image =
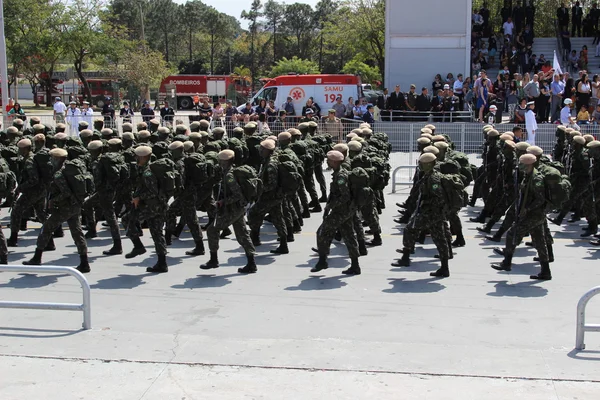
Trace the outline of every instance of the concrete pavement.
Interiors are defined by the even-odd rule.
[[[317,261],[310,250],[321,216],[311,217],[286,256],[271,256],[267,251],[277,246],[272,226],[263,227],[263,244],[258,252],[259,273],[242,277],[236,270],[246,262],[234,238],[222,241],[220,269],[204,272],[197,267],[209,257],[190,257],[183,254],[194,245],[188,231],[169,248],[169,273],[153,277],[144,270],[155,261],[152,252],[128,261],[123,256],[103,257],[101,251],[110,248],[110,235],[103,227],[99,238],[89,241],[92,272],[87,277],[92,287],[92,330],[80,331],[82,313],[27,310],[4,310],[0,312],[0,398],[11,400],[34,396],[50,399],[92,398],[97,399],[304,399],[308,398],[347,399],[383,398],[396,399],[509,399],[594,399],[600,391],[600,333],[586,334],[587,351],[575,352],[575,305],[587,289],[600,284],[597,253],[586,241],[579,239],[580,224],[552,228],[556,241],[556,262],[552,264],[553,281],[533,282],[527,277],[539,268],[532,260],[535,250],[518,247],[512,273],[497,273],[488,264],[499,259],[491,253],[492,244],[482,240],[473,223],[464,222],[467,247],[458,249],[450,265],[451,278],[440,280],[428,277],[439,265],[432,257],[436,251],[430,239],[417,249],[411,268],[390,267],[403,238],[391,219],[397,214],[394,204],[406,198],[406,188],[395,194],[386,194],[387,208],[382,216],[384,246],[372,249],[361,261],[363,275],[349,278],[340,273],[349,263],[344,245],[334,242],[329,269],[313,275],[309,270]],[[73,302],[82,299],[77,282],[72,277],[1,273],[0,278],[0,300]],[[46,264],[76,266],[78,259],[69,234],[56,241],[58,251],[43,254]],[[29,229],[8,260],[16,264],[31,256],[39,229]],[[600,302],[591,300],[587,316],[590,323],[600,321]],[[474,213],[474,209],[463,210],[463,222]],[[147,230],[143,242],[151,249]],[[393,158],[407,164],[401,155]],[[126,252],[132,246],[124,239]]]

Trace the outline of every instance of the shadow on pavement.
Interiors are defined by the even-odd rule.
[[[100,280],[96,283],[89,286],[93,289],[131,289],[147,283],[143,281],[144,277],[155,275],[150,273],[138,275],[133,275],[121,274],[115,277]]]
[[[488,281],[488,283],[495,283],[495,292],[486,293],[488,296],[499,297],[517,297],[526,298],[543,297],[547,295],[548,291],[545,287],[535,286],[541,282],[537,281],[520,282],[515,284],[510,284],[506,280],[502,281]]]
[[[59,277],[66,277],[70,275],[66,274],[52,275],[23,274],[19,274],[19,277],[15,278],[11,278],[8,282],[0,283],[0,288],[39,288],[51,285],[57,282]]]
[[[576,360],[595,361],[600,361],[600,351],[594,350],[581,350],[573,349],[567,354],[569,358],[578,359]],[[594,355],[592,356],[585,356],[583,355]]]
[[[243,276],[237,273],[235,274],[219,275],[213,274],[203,275],[199,275],[193,278],[189,278],[182,284],[178,284],[170,286],[175,289],[191,289],[212,288],[216,288],[225,286],[233,282],[229,278],[240,276]]]
[[[31,338],[35,339],[44,338],[54,338],[71,336],[78,333],[83,331],[82,329],[78,330],[60,330],[46,329],[24,328],[0,327],[0,337],[8,337]]]
[[[348,284],[340,279],[347,277],[344,275],[341,276],[328,277],[318,276],[311,276],[308,278],[303,280],[296,286],[291,286],[284,289],[284,290],[289,291],[303,291],[324,290],[340,289]]]
[[[446,288],[446,286],[439,283],[440,278],[429,278],[414,280],[408,280],[404,278],[389,278],[388,280],[392,288],[384,289],[383,292],[388,293],[433,293],[438,292]]]

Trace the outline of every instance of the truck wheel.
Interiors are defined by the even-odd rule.
[[[187,97],[184,97],[179,99],[179,108],[187,110],[187,109],[191,109],[193,103],[191,98]]]

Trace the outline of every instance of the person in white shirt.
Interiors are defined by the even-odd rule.
[[[525,122],[527,133],[527,141],[530,145],[535,146],[535,135],[538,128],[537,125],[535,112],[533,111],[535,107],[535,101],[531,101],[527,103],[527,110],[525,114]]]
[[[77,107],[75,101],[71,101],[69,107],[66,112],[66,121],[70,127],[70,132],[69,130],[71,136],[77,136],[78,132],[78,126],[81,114],[81,111]]]
[[[514,24],[511,17],[508,17],[507,21],[503,24],[503,31],[505,36],[508,35],[512,39],[513,36]]]
[[[54,119],[56,123],[64,123],[65,121],[65,114],[67,107],[61,100],[60,97],[56,97],[55,102],[53,107],[54,111]]]
[[[459,99],[459,111],[463,111],[464,94],[463,89],[463,75],[459,73],[457,76],[457,80],[455,81],[454,82],[453,87],[454,95],[458,97]]]
[[[580,130],[580,127],[576,124],[575,119],[571,114],[571,110],[573,106],[573,102],[570,98],[566,98],[564,102],[565,106],[562,109],[560,113],[560,118],[561,124],[565,126],[576,130]]]
[[[93,127],[93,118],[94,114],[93,110],[89,107],[89,102],[85,101],[82,102],[83,107],[81,110],[81,113],[80,120],[83,121],[87,122],[89,127]]]

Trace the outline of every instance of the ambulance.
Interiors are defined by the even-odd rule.
[[[327,115],[327,110],[331,108],[336,102],[337,97],[341,96],[343,104],[347,104],[348,98],[352,97],[354,101],[362,97],[362,87],[360,77],[353,75],[329,75],[325,74],[303,75],[291,74],[264,80],[265,84],[250,101],[253,106],[258,106],[261,99],[270,100],[274,100],[275,105],[278,109],[282,109],[283,104],[286,103],[288,97],[290,97],[294,105],[296,116],[301,116],[303,107],[311,96],[321,109],[321,116]]]

